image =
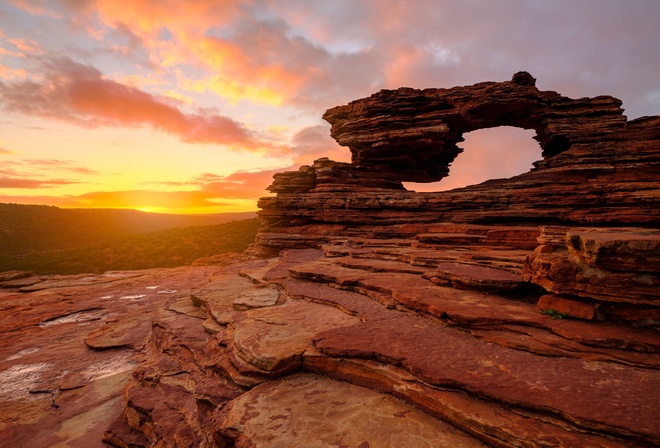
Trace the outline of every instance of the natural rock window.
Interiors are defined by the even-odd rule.
[[[494,128],[482,129],[463,134],[464,141],[457,145],[464,150],[451,164],[448,177],[437,182],[427,183],[404,182],[404,186],[407,190],[423,192],[444,191],[482,183],[490,179],[509,178],[527,172],[532,168],[532,163],[542,159],[542,151],[538,143],[533,138],[536,134],[534,130],[529,130],[508,126],[503,126]]]

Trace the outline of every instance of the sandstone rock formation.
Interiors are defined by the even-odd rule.
[[[321,159],[296,171],[277,174],[270,189],[277,194],[259,201],[264,225],[247,255],[230,263],[158,271],[164,280],[132,280],[135,290],[116,282],[117,293],[137,298],[152,283],[190,293],[155,302],[147,318],[128,318],[120,301],[99,303],[90,292],[105,287],[105,277],[42,280],[12,272],[0,284],[11,288],[6,303],[27,304],[8,309],[41,326],[61,307],[78,310],[82,320],[69,323],[82,364],[61,377],[43,365],[47,387],[31,384],[5,403],[11,415],[0,431],[19,442],[46,436],[39,422],[56,421],[52,408],[47,420],[31,417],[38,408],[17,400],[46,389],[61,411],[59,431],[42,440],[59,440],[63,446],[81,446],[105,427],[104,442],[118,447],[175,446],[228,447],[474,447],[647,447],[660,445],[660,306],[658,291],[660,231],[660,116],[627,121],[619,101],[610,97],[572,99],[537,90],[530,74],[517,73],[511,81],[445,89],[384,91],[325,112],[335,138],[353,151],[352,164]],[[403,189],[401,181],[432,181],[446,176],[464,132],[502,124],[536,129],[542,158],[529,173],[442,193],[417,193]],[[32,346],[10,342],[26,326],[9,326],[0,333],[7,343],[0,378],[17,378],[37,364],[59,365],[54,354],[37,358]],[[117,388],[97,382],[83,365],[90,355],[126,356],[135,368],[118,378],[125,381],[120,407]],[[86,287],[64,303],[28,311],[28,307],[73,282]],[[99,423],[70,435],[75,422],[92,421],[80,401],[86,393],[107,404],[93,413]],[[71,390],[79,391],[75,398],[62,399]],[[92,326],[86,313],[98,317]],[[165,281],[179,281],[176,289]]]

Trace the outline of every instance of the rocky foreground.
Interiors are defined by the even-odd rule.
[[[385,91],[326,112],[335,139],[351,148],[354,162],[348,164],[322,159],[295,172],[277,174],[270,189],[277,195],[259,202],[264,226],[247,254],[175,269],[107,273],[103,275],[54,278],[6,274],[1,284],[0,367],[0,439],[5,446],[232,447],[651,447],[660,445],[660,178],[660,116],[627,121],[619,101],[610,97],[572,99],[537,90],[529,73],[517,73],[511,81],[445,89]],[[465,131],[506,124],[536,129],[543,158],[530,173],[443,193],[416,193],[403,189],[401,180],[428,181],[446,176]]]
[[[555,303],[568,314],[585,312],[583,308],[566,306],[557,296],[530,289],[519,276],[525,254],[533,251],[502,245],[497,249],[463,243],[430,250],[422,264],[401,259],[409,248],[400,241],[383,240],[310,249],[292,249],[279,258],[247,260],[229,265],[110,273],[100,276],[50,279],[4,293],[1,364],[2,438],[4,446],[101,446],[101,439],[116,446],[381,446],[602,446],[654,446],[660,442],[658,407],[660,400],[660,334],[655,330],[592,320],[593,316],[565,317],[539,309],[540,303]]]

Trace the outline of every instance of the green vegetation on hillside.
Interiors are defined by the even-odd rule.
[[[0,255],[17,255],[45,251],[79,248],[98,243],[141,233],[150,233],[170,228],[211,225],[242,219],[254,218],[255,212],[203,215],[181,215],[150,213],[133,210],[111,209],[62,209],[55,206],[11,204],[0,203]]]
[[[242,252],[254,239],[257,231],[261,224],[260,219],[255,219],[236,221],[216,225],[176,228],[145,234],[137,234],[73,248],[30,253],[16,256],[0,252],[0,271],[11,270],[33,271],[39,274],[58,274],[101,273],[111,270],[131,270],[189,265],[196,259],[229,252]]]

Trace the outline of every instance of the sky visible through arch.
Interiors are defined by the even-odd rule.
[[[611,95],[621,99],[629,119],[660,113],[660,3],[656,0],[254,0],[1,0],[0,5],[0,202],[58,205],[62,207],[116,207],[175,213],[212,213],[256,210],[256,198],[265,195],[274,173],[294,169],[321,156],[348,162],[351,153],[331,140],[328,125],[320,117],[327,108],[370,95],[382,88],[413,87],[450,87],[484,81],[505,81],[522,69],[537,77],[537,87],[572,97]],[[500,176],[505,165],[515,171],[535,141],[504,133],[489,136],[488,145],[503,148],[496,161],[484,155],[478,139],[467,141],[446,184],[461,185]],[[459,173],[458,163],[475,167]]]

